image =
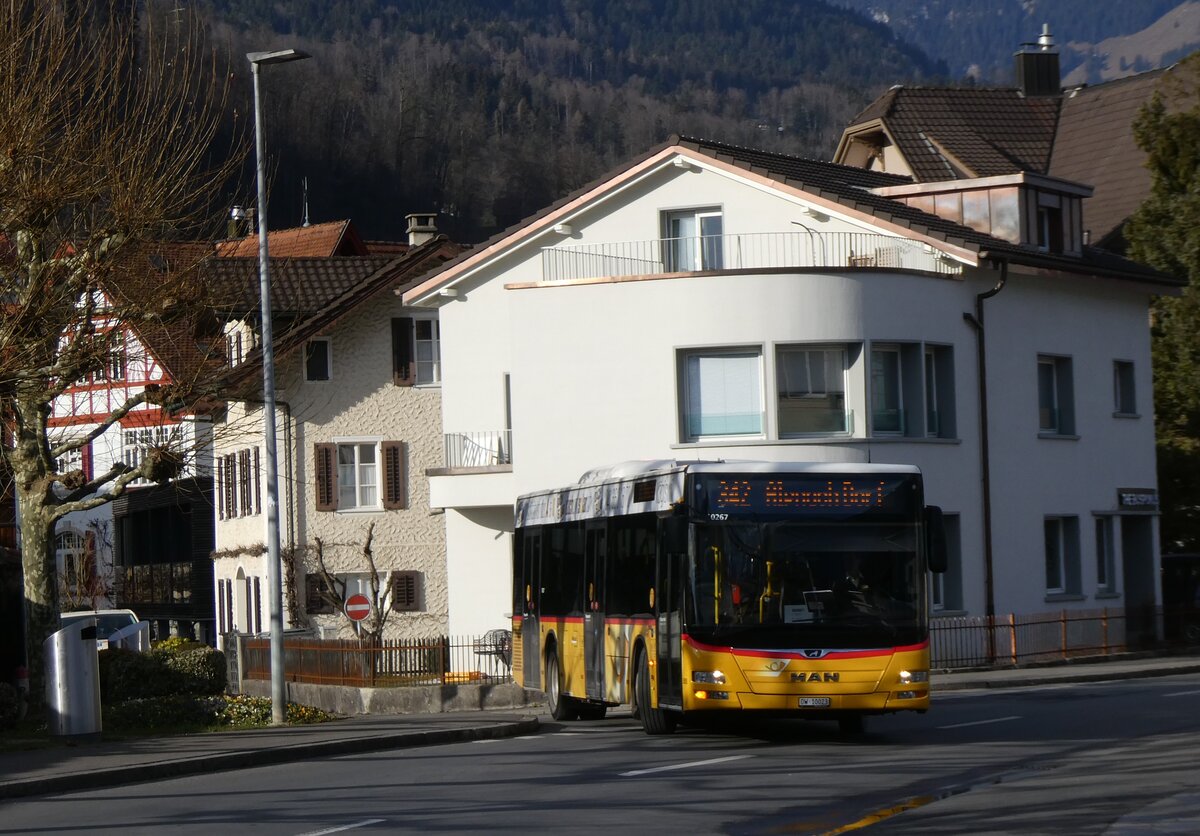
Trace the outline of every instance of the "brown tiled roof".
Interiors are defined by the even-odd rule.
[[[364,242],[368,254],[373,255],[399,255],[407,252],[411,246],[405,241],[368,240]]]
[[[275,314],[304,316],[321,310],[336,298],[394,260],[388,256],[300,258],[271,257],[269,267],[272,309]],[[224,313],[235,316],[258,310],[259,304],[259,266],[256,258],[215,258],[206,263],[206,277],[211,284],[214,305]]]
[[[1084,205],[1084,228],[1093,231],[1092,241],[1100,243],[1118,229],[1148,195],[1151,187],[1150,174],[1144,164],[1146,156],[1133,139],[1132,124],[1142,106],[1149,100],[1168,70],[1157,70],[1090,87],[1070,91],[1064,96],[1057,139],[1051,159],[1049,173],[1055,177],[1091,184],[1095,193]]]
[[[310,257],[314,258],[338,256],[365,255],[368,251],[349,219],[268,232],[268,251],[272,258]],[[256,233],[245,237],[217,242],[216,249],[217,255],[222,258],[257,257],[259,241]]]
[[[887,92],[851,121],[851,127],[881,119],[919,182],[929,182],[956,179],[951,163],[963,164],[973,177],[985,177],[1023,171],[1046,173],[1053,145],[1059,102],[1057,97],[1024,97],[1015,89],[896,87]]]

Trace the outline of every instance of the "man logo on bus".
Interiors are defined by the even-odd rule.
[[[791,674],[791,682],[838,682],[841,675],[837,672],[830,672],[811,672],[807,673],[801,672]]]
[[[824,655],[824,651],[820,649],[809,649],[803,651],[804,655],[808,658],[817,659],[815,658],[820,658]]]

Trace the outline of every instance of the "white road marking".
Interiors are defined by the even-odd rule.
[[[1196,695],[1200,695],[1200,690],[1190,690],[1192,691],[1179,692],[1163,694],[1162,696],[1167,697],[1189,696]]]
[[[343,826],[314,831],[309,831],[298,836],[325,836],[325,834],[329,834],[346,831],[384,822],[387,819],[378,818],[361,821]]]
[[[1004,717],[963,723],[940,726],[938,728],[943,730],[970,727],[1004,722],[1021,719],[1021,716],[1014,716]]]
[[[624,772],[619,774],[620,777],[634,777],[653,773],[676,770],[727,762],[754,757],[753,755],[737,755],[700,761],[691,762],[647,769]]]

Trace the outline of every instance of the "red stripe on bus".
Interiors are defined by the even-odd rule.
[[[698,650],[713,652],[725,652],[740,656],[748,656],[766,658],[780,658],[806,660],[811,659],[803,651],[777,650],[746,648],[735,648],[728,646],[719,646],[704,644],[686,635],[682,639],[689,645]],[[926,650],[929,646],[929,640],[917,644],[887,648],[829,651],[822,654],[819,659],[841,659],[864,658],[890,655],[901,652],[910,652]]]
[[[656,620],[652,617],[638,618],[623,618],[604,616],[604,625],[609,626],[654,626]],[[575,616],[540,616],[544,623],[549,621],[579,624],[584,623],[584,618]],[[514,623],[520,623],[524,620],[525,616],[514,616],[512,619]]]

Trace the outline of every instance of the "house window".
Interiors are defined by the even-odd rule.
[[[1134,365],[1131,361],[1114,360],[1114,413],[1121,416],[1134,416],[1138,414],[1137,407],[1134,374]]]
[[[1116,592],[1115,573],[1115,556],[1114,521],[1112,516],[1100,516],[1095,519],[1095,534],[1097,591],[1101,593],[1112,593]]]
[[[762,358],[759,349],[745,350],[721,350],[684,352],[682,365],[684,434],[686,440],[693,441],[711,437],[752,436],[762,435]]]
[[[319,338],[308,341],[305,345],[304,355],[305,365],[305,381],[310,382],[322,382],[329,381],[332,376],[331,364],[332,360],[331,341],[327,338]]]
[[[957,435],[954,406],[953,351],[952,346],[940,346],[926,345],[924,352],[924,382],[925,434],[929,437],[953,438]]]
[[[124,348],[118,348],[111,351],[108,356],[105,370],[101,377],[107,376],[107,379],[111,381],[124,381],[127,376],[127,360]]]
[[[180,427],[157,426],[123,430],[122,438],[122,462],[131,469],[137,469],[149,450],[156,448],[165,448],[177,442],[180,437]],[[146,480],[138,479],[136,483],[144,484]]]
[[[88,577],[89,571],[86,559],[86,542],[84,536],[74,531],[66,531],[57,535],[55,539],[56,552],[62,574],[62,585],[72,589],[80,584],[86,584],[92,579]]]
[[[847,350],[845,346],[788,346],[777,350],[776,367],[778,406],[778,429],[780,437],[814,434],[844,433],[850,431],[845,394],[846,386]]]
[[[398,386],[405,386],[435,384],[440,382],[440,331],[438,319],[399,317],[392,320],[393,383]]]
[[[931,587],[931,600],[933,611],[954,611],[963,609],[962,590],[962,567],[960,518],[958,514],[945,514],[943,518],[947,552],[947,570],[942,573],[930,573]]]
[[[362,443],[360,444],[339,444],[337,449],[338,457],[338,503],[341,510],[360,508],[378,508],[378,473],[376,449],[376,443]]]
[[[723,218],[719,209],[709,208],[664,213],[664,259],[666,272],[680,272],[723,269]]]
[[[889,346],[873,347],[871,354],[871,401],[872,431],[876,434],[903,434],[905,430],[901,352],[899,347]]]
[[[1037,362],[1038,384],[1039,432],[1044,435],[1070,435],[1074,433],[1073,389],[1071,358],[1041,355]]]
[[[1046,591],[1047,595],[1076,594],[1079,590],[1079,537],[1078,518],[1071,516],[1051,516],[1044,519],[1045,563],[1045,575]]]
[[[407,461],[405,444],[399,441],[346,441],[338,443],[319,443],[314,446],[315,502],[317,511],[352,510],[389,510],[407,508]]]

